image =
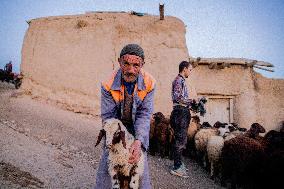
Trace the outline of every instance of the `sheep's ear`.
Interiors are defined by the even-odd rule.
[[[97,141],[95,145],[95,147],[99,144],[101,140],[106,134],[105,130],[103,129],[101,130],[100,131]]]
[[[119,128],[119,130],[121,130],[121,126],[119,122],[118,124]]]
[[[125,136],[125,132],[124,131],[120,131],[120,137],[124,148],[126,149],[126,145]]]
[[[266,131],[264,127],[262,125],[258,124],[258,127],[259,133],[265,133]]]
[[[217,130],[217,135],[220,135],[221,134],[220,130]]]

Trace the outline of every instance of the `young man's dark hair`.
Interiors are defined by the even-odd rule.
[[[190,64],[191,65],[192,64],[186,61],[182,61],[179,65],[179,73],[181,73],[182,72],[184,68],[188,68]]]

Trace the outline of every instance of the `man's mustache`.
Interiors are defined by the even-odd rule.
[[[130,76],[135,77],[136,77],[136,75],[132,73],[125,73],[124,75],[128,77],[132,77]]]

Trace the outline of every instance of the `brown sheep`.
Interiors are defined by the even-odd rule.
[[[193,139],[191,140],[193,140],[195,135],[200,128],[201,128],[200,119],[198,116],[192,116],[190,124],[187,131],[187,135],[189,140]]]
[[[163,157],[167,155],[169,155],[172,141],[173,141],[173,132],[170,126],[170,121],[160,112],[156,112],[158,113],[153,114],[153,117],[154,121],[152,122],[150,136],[151,136],[150,143],[150,154],[154,156],[157,151],[159,153],[161,157]]]
[[[282,125],[280,127],[280,132],[284,133],[284,121],[282,121]]]
[[[149,141],[149,152],[151,155],[155,155],[156,149],[156,140],[154,136],[155,128],[155,122],[154,115],[152,115],[150,122],[150,126]]]
[[[225,185],[226,181],[229,180],[231,181],[231,188],[235,188],[238,185],[250,188],[257,188],[259,183],[258,181],[261,175],[260,173],[262,169],[265,156],[265,149],[263,145],[255,139],[243,136],[238,136],[236,137],[224,142],[224,146],[222,150],[221,157],[222,170],[221,171],[222,178],[221,179],[222,185]]]
[[[196,156],[196,151],[194,143],[194,139],[195,135],[200,129],[201,128],[200,119],[197,115],[193,116],[192,115],[191,121],[188,128],[187,133],[187,143],[186,148],[183,153],[183,155],[188,156],[192,158],[195,158]]]
[[[266,132],[263,126],[258,123],[253,123],[250,128],[245,134],[246,137],[247,135],[247,137],[256,139],[259,135],[259,133],[264,133]]]
[[[267,141],[266,153],[267,157],[266,161],[265,162],[263,174],[263,180],[262,178],[264,188],[276,188],[282,185],[282,181],[284,166],[284,133],[273,130],[272,130],[267,133],[264,137]]]

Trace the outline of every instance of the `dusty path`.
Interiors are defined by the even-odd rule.
[[[101,149],[94,146],[101,124],[100,118],[75,113],[60,109],[57,107],[25,97],[16,97],[15,90],[12,85],[4,84],[0,82],[0,188],[93,188],[95,181],[96,171],[100,157]],[[170,160],[149,156],[149,163],[153,188],[167,188],[171,189],[178,188],[182,189],[191,188],[199,188],[203,189],[222,188],[209,179],[208,173],[204,170],[196,163],[188,159],[186,161],[186,165],[188,165],[190,178],[186,179],[177,178],[169,174],[169,168],[172,163]]]

